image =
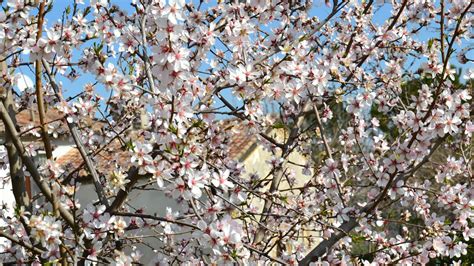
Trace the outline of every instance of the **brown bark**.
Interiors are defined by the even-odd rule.
[[[79,131],[77,127],[76,123],[67,121],[68,126],[72,137],[80,153],[82,158],[84,161],[93,179],[94,184],[97,194],[99,198],[100,202],[108,208],[109,208],[109,203],[104,193],[103,188],[101,183],[95,166],[88,154],[80,137]],[[58,85],[55,81],[48,62],[44,59],[42,59],[43,66],[55,93],[56,97],[61,101],[63,100],[60,94]]]
[[[41,176],[35,164],[32,159],[28,156],[19,136],[14,124],[8,113],[3,102],[0,102],[0,119],[4,121],[5,130],[11,136],[11,140],[27,170],[29,171],[33,179],[38,186],[40,190],[49,202],[54,203],[52,192],[48,185]],[[68,210],[61,206],[58,206],[59,212],[61,216],[65,221],[71,228],[75,228],[75,224],[73,216]]]
[[[22,167],[22,162],[17,150],[12,141],[12,135],[6,129],[5,134],[5,145],[8,155],[10,175],[12,184],[12,188],[16,203],[18,207],[25,207],[26,210],[30,210],[30,196],[27,191],[25,180],[25,176]],[[0,78],[0,85],[2,88],[3,95],[2,96],[2,101],[12,122],[16,125],[16,113],[14,107],[12,92],[10,85],[2,78]],[[0,73],[7,72],[8,70],[5,62],[0,63]]]
[[[43,96],[41,75],[42,73],[42,67],[41,60],[37,58],[35,65],[35,74],[36,92],[38,111],[43,142],[47,159],[52,159],[52,146],[49,137],[47,129],[45,125],[45,108]],[[44,16],[44,10],[45,2],[41,2],[40,7],[39,5],[38,21],[37,42],[41,38],[42,32],[42,28]]]

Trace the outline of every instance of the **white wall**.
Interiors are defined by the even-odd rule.
[[[8,209],[12,211],[15,204],[14,194],[13,196],[13,194],[11,184],[11,182],[8,178],[8,182],[4,183],[0,181],[0,204],[5,204],[9,207]],[[8,168],[4,169],[0,167],[0,180],[3,181],[6,176],[7,176],[9,171]],[[2,244],[6,243],[6,239],[4,238],[0,238],[0,244]],[[0,226],[4,226],[7,224],[4,224],[0,219]],[[11,211],[8,213],[10,214],[13,212]]]
[[[170,207],[174,210],[177,210],[179,205],[176,201],[165,196],[163,192],[157,191],[139,191],[133,190],[128,197],[129,201],[128,204],[132,205],[135,208],[143,208],[145,214],[155,214],[162,217],[166,215],[166,207]],[[78,198],[82,208],[84,208],[98,198],[93,184],[83,184],[79,190],[77,197]],[[138,247],[143,255],[141,262],[147,264],[154,258],[154,254],[152,250],[145,245],[140,244]],[[156,249],[160,249],[163,245],[163,243],[154,238],[146,238],[143,240]],[[141,230],[141,232],[133,231],[132,233],[139,235],[149,235],[154,233],[149,230]]]

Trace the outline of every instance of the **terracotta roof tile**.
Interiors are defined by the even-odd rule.
[[[236,159],[241,159],[241,157],[247,150],[251,148],[252,144],[255,143],[256,139],[257,139],[255,135],[251,134],[248,132],[242,127],[240,128],[236,128],[230,139],[229,150],[228,152],[230,157]]]
[[[36,126],[38,126],[40,122],[39,119],[39,114],[37,110],[33,110],[29,109],[28,110],[24,110],[21,112],[17,114],[16,119],[17,119],[17,123],[21,126],[27,125],[32,123]],[[63,114],[62,114],[58,111],[54,109],[49,109],[45,115],[46,117],[46,123],[50,123],[49,122],[61,120],[64,116]]]
[[[40,125],[39,114],[37,110],[27,109],[20,112],[16,115],[17,125],[22,131],[27,129],[30,127],[36,127]],[[49,109],[45,116],[45,124],[49,124],[57,121],[60,122],[65,116],[55,109]],[[0,132],[4,132],[4,127],[3,122],[0,121]],[[65,123],[60,123],[63,128]]]
[[[92,158],[99,173],[104,173],[111,172],[114,168],[114,163],[116,162],[120,165],[126,165],[130,160],[129,152],[121,150],[121,145],[118,139],[112,141],[109,145],[98,154]],[[79,167],[83,164],[83,160],[78,149],[74,147],[65,154],[56,159],[56,162],[64,168],[70,169],[72,171]],[[83,169],[79,175],[83,177],[86,173]]]
[[[20,132],[23,132],[32,128],[40,126],[39,112],[35,109],[28,109],[24,110],[16,114],[17,125],[20,129]],[[48,125],[56,124],[55,126],[59,134],[67,133],[69,129],[67,125],[64,120],[65,115],[56,109],[49,108],[45,116],[45,124]],[[106,124],[96,119],[89,118],[85,118],[80,122],[87,124],[92,124],[93,130],[99,130]],[[5,131],[3,123],[0,119],[0,134]]]
[[[235,123],[235,121],[225,121],[222,123],[227,123],[231,128],[231,133],[228,153],[233,159],[238,160],[249,150],[256,141],[256,136],[249,133],[246,127],[240,123]],[[118,165],[126,165],[130,160],[130,154],[126,151],[122,151],[119,140],[114,140],[109,146],[94,157],[94,161],[99,172],[106,173],[113,170],[113,162],[118,161]],[[83,162],[82,158],[77,148],[73,148],[62,156],[56,159],[57,163],[65,168],[73,170],[80,166]]]

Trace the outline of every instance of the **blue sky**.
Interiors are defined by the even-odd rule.
[[[83,75],[79,78],[73,81],[58,75],[57,79],[63,86],[63,94],[67,97],[75,95],[82,90],[84,85],[88,83],[93,83],[95,80],[92,75]],[[72,0],[55,0],[53,9],[47,16],[47,25],[49,26],[61,20],[63,13],[67,6],[71,6],[75,2]],[[330,13],[330,9],[325,5],[323,0],[315,0],[310,15],[315,16],[322,20]],[[386,22],[388,18],[390,18],[391,5],[387,4],[383,4],[379,9],[376,16],[374,18],[374,23],[377,25],[381,25]],[[130,5],[131,1],[125,0],[112,0],[111,2],[126,10],[133,12],[133,10]],[[427,41],[434,36],[434,32],[424,31],[420,32],[418,37],[423,40]],[[223,93],[223,96],[231,100],[231,103],[235,105],[240,105],[239,101],[233,97],[232,97],[229,90]],[[108,92],[103,88],[99,87],[97,91],[104,97],[108,97]],[[466,69],[470,67],[472,68],[472,64],[466,65],[459,65],[456,59],[451,62],[460,67]],[[32,72],[26,69],[23,69],[23,73],[30,77],[33,77]],[[417,68],[421,61],[415,64],[414,67]],[[217,106],[222,105],[218,101]],[[79,6],[83,8],[84,4]]]

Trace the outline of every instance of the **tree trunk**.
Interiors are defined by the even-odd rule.
[[[18,207],[24,206],[26,210],[30,210],[30,196],[27,191],[25,180],[25,176],[22,168],[22,164],[20,156],[17,150],[12,141],[12,137],[9,131],[5,130],[5,146],[7,151],[9,163],[9,167],[12,185],[12,188],[16,203]],[[0,73],[2,73],[2,77],[0,77],[0,85],[2,88],[2,95],[1,95],[3,103],[8,112],[9,115],[14,124],[16,124],[16,113],[14,107],[13,97],[12,93],[12,89],[8,81],[3,78],[3,74],[7,75],[8,69],[5,61],[0,64]]]

